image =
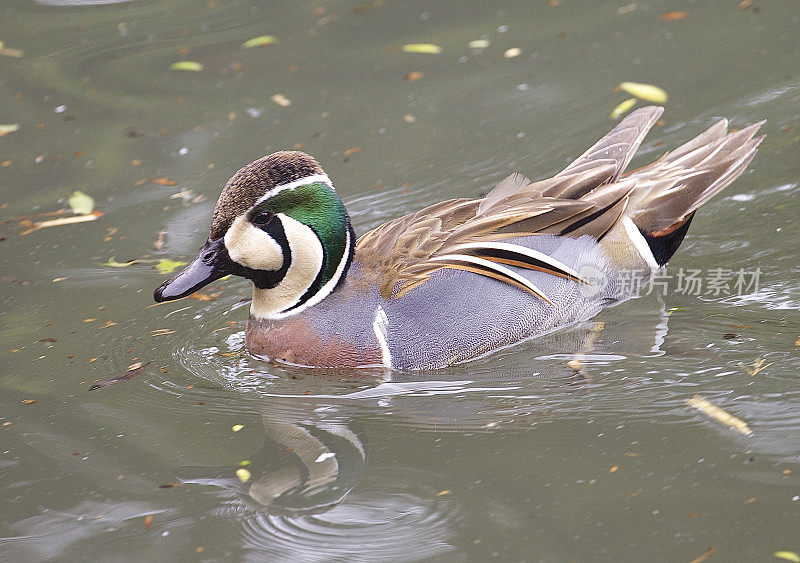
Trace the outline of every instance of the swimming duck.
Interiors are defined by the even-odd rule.
[[[346,210],[324,170],[310,155],[296,151],[275,152],[242,168],[226,183],[214,210],[208,239],[191,265],[155,290],[155,301],[183,298],[229,273],[252,280],[253,290],[245,343],[252,354],[282,363],[321,368],[380,367],[405,370],[438,368],[474,359],[517,342],[589,318],[602,308],[629,297],[668,261],[681,243],[698,208],[736,179],[752,160],[763,137],[754,137],[762,122],[728,134],[725,119],[648,166],[624,174],[625,168],[664,109],[650,106],[633,112],[555,177],[533,182],[514,173],[480,199],[454,198],[392,220],[356,238]]]

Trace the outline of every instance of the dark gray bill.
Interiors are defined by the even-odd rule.
[[[214,241],[208,240],[201,249],[196,259],[177,275],[160,285],[154,292],[154,300],[158,302],[173,300],[185,297],[214,281],[232,273],[234,265],[228,256],[223,237]]]

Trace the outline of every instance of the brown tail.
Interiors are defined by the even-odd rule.
[[[670,258],[680,244],[697,209],[735,180],[745,169],[756,153],[763,136],[753,137],[764,121],[735,132],[727,133],[727,120],[722,119],[700,135],[678,148],[664,155],[659,161],[642,169],[631,172],[627,177],[636,180],[637,186],[633,191],[626,215],[630,217],[647,241],[657,262],[662,265]]]

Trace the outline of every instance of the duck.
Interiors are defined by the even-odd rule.
[[[756,153],[763,136],[755,136],[763,121],[729,133],[727,119],[719,120],[702,133],[648,165],[633,171],[625,170],[646,135],[661,116],[664,108],[652,106],[635,110],[563,170],[549,178],[533,181],[515,172],[481,198],[454,198],[388,221],[357,238],[346,209],[327,174],[314,158],[300,151],[277,151],[238,170],[223,188],[212,215],[209,236],[195,260],[153,292],[156,302],[180,299],[227,275],[241,276],[253,282],[252,295],[244,344],[252,356],[278,363],[311,368],[379,368],[400,371],[438,369],[480,358],[515,344],[592,318],[602,309],[633,297],[677,251],[698,209],[741,175]]]

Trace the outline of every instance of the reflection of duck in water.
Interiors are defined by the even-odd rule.
[[[266,436],[265,442],[261,450],[249,458],[250,464],[245,467],[251,475],[243,484],[236,477],[236,472],[241,466],[211,468],[199,467],[188,467],[178,470],[179,477],[183,482],[213,485],[235,491],[257,509],[266,509],[272,512],[297,514],[323,511],[341,501],[356,484],[363,470],[365,459],[364,447],[357,435],[344,424],[339,422],[293,423],[271,419],[264,415],[263,419]]]
[[[557,176],[532,183],[520,175],[511,175],[482,199],[459,199],[442,202],[379,226],[356,241],[347,213],[326,174],[314,159],[301,152],[278,152],[242,168],[226,185],[215,208],[209,238],[194,263],[155,290],[156,301],[178,299],[227,274],[242,275],[255,283],[246,338],[250,352],[284,362],[317,367],[381,366],[399,369],[437,368],[473,359],[514,343],[593,316],[602,307],[631,295],[618,279],[621,272],[637,272],[644,281],[671,257],[684,237],[697,209],[739,176],[755,154],[760,138],[753,138],[759,124],[728,134],[725,119],[651,165],[622,175],[645,135],[662,113],[662,108],[648,107],[634,112]]]

